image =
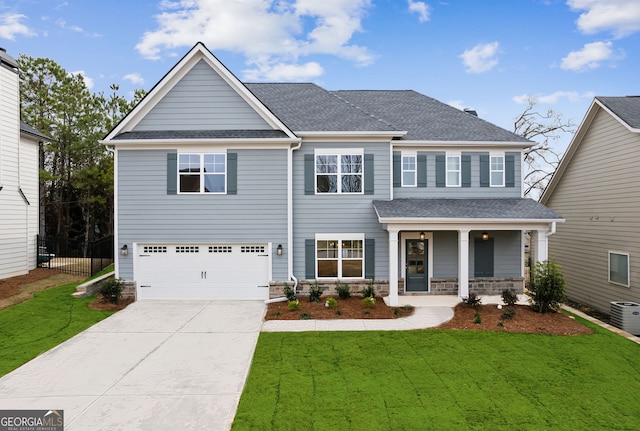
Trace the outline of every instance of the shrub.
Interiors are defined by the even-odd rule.
[[[368,296],[363,299],[363,302],[366,306],[371,307],[375,306],[376,302],[376,301],[375,297],[371,296]]]
[[[317,281],[312,284],[311,283],[309,294],[309,300],[312,302],[319,302],[321,296],[323,292],[323,289],[319,286]]]
[[[543,262],[537,262],[534,269],[534,276],[533,283],[531,284],[529,293],[534,311],[541,313],[549,311],[555,311],[559,305],[565,298],[564,292],[565,288],[565,281],[560,271],[560,266],[548,260]]]
[[[288,303],[287,307],[289,311],[294,311],[299,309],[300,307],[300,303],[298,299],[294,299],[296,300],[290,300]]]
[[[289,301],[292,301],[296,299],[296,293],[294,289],[290,287],[288,283],[284,283],[284,294]]]
[[[340,299],[347,299],[351,297],[350,286],[347,284],[338,282],[336,285],[336,291]]]
[[[514,306],[517,302],[518,301],[518,297],[516,293],[511,289],[506,289],[502,291],[502,299],[504,303],[508,306]]]
[[[477,312],[474,315],[474,324],[480,324],[482,321],[481,315]]]
[[[514,306],[508,306],[504,308],[502,312],[502,316],[503,320],[510,320],[515,316],[516,312],[516,310]]]
[[[108,278],[107,280],[103,281],[98,289],[98,293],[102,296],[102,302],[109,302],[113,304],[118,304],[122,296],[122,292],[124,288],[124,283],[121,279],[115,278]]]
[[[475,293],[471,292],[468,297],[464,298],[463,299],[463,303],[467,305],[475,308],[481,304],[482,298],[476,295]]]
[[[336,307],[338,303],[336,299],[332,297],[328,297],[325,303],[325,305],[326,307],[332,309]]]
[[[375,297],[374,281],[375,280],[371,279],[367,287],[366,287],[360,292],[363,297]]]
[[[309,314],[307,313],[302,313],[300,317],[301,320],[308,320],[312,318],[313,317]]]

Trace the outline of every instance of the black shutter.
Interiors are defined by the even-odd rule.
[[[446,187],[446,172],[445,159],[445,155],[436,155],[436,187]]]
[[[305,195],[311,195],[315,194],[315,177],[314,154],[304,154],[304,175]]]
[[[401,187],[402,183],[401,174],[402,176],[401,153],[397,152],[393,152],[393,187]]]
[[[515,187],[515,159],[514,155],[505,155],[505,187]]]
[[[365,261],[364,266],[365,274],[365,278],[370,279],[375,279],[375,239],[365,239]]]
[[[177,153],[167,153],[167,195],[177,195],[177,175],[178,177],[177,168]]]
[[[227,153],[227,194],[232,195],[237,195],[237,153]]]
[[[315,239],[305,239],[305,278],[309,280],[314,280],[316,277],[315,273],[316,271],[316,259],[315,252],[316,254],[315,243]]]
[[[471,155],[461,155],[461,187],[471,187]]]
[[[369,195],[374,194],[374,154],[364,154],[364,194]]]
[[[417,154],[417,187],[427,187],[427,156],[424,154]]]
[[[490,177],[489,160],[489,155],[483,154],[480,157],[480,187],[490,187],[490,180],[489,175]]]

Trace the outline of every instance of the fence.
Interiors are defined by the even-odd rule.
[[[80,275],[89,277],[94,275],[109,265],[114,262],[113,236],[106,237],[101,239],[89,242],[74,240],[66,238],[50,237],[38,236],[38,240],[37,257],[38,267],[50,268],[63,273],[75,275]]]

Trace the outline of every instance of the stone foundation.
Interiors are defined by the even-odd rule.
[[[124,287],[122,293],[122,297],[127,299],[132,298],[136,301],[136,282],[134,281],[124,281]]]
[[[338,296],[336,289],[337,281],[299,280],[296,292],[296,296],[308,296],[311,286],[317,282],[319,287],[323,289],[323,296]],[[361,280],[339,281],[341,285],[349,285],[351,294],[355,296],[359,295],[362,290],[370,285],[372,280],[365,279]],[[284,291],[285,283],[280,281],[276,282],[271,281],[269,285],[269,298],[285,297]],[[389,295],[389,284],[388,280],[373,280],[373,284],[375,295],[380,297]],[[288,286],[293,288],[294,282],[287,282]]]
[[[524,278],[516,277],[518,278],[499,278],[473,278],[469,280],[469,292],[474,293],[479,296],[488,295],[501,295],[503,290],[508,289],[512,289],[516,294],[520,294],[524,292]],[[431,289],[430,294],[437,295],[458,295],[458,283],[457,278],[439,278],[441,279],[432,278],[431,283]]]

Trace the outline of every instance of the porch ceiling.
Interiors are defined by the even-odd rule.
[[[466,222],[473,223],[478,221],[500,223],[506,222],[525,223],[540,223],[561,222],[565,220],[560,215],[532,199],[524,198],[477,198],[475,199],[395,199],[390,201],[374,200],[373,204],[380,223],[455,223]]]

